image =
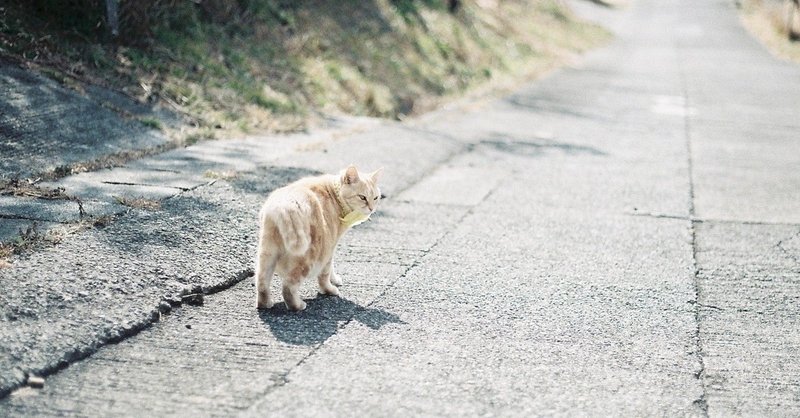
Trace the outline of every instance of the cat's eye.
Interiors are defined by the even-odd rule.
[[[378,196],[374,197],[373,201],[374,200],[378,200]]]
[[[365,202],[367,201],[367,198],[363,195],[358,195],[359,198]]]

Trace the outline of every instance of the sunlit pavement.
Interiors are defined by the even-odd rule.
[[[0,400],[0,415],[393,415],[469,416],[592,415],[792,416],[800,414],[800,160],[800,68],[773,58],[741,28],[733,2],[640,1],[617,11],[575,2],[579,12],[609,25],[618,37],[611,45],[504,98],[443,110],[409,123],[359,122],[345,135],[300,136],[266,144],[263,139],[211,143],[138,162],[129,172],[171,172],[184,181],[157,210],[134,209],[102,229],[93,229],[0,271],[4,318],[0,316],[0,384],[16,388],[30,371],[50,371],[43,389],[23,388]],[[299,176],[336,170],[352,162],[370,170],[384,165],[386,198],[374,220],[352,230],[339,246],[337,264],[344,281],[341,298],[317,296],[314,280],[304,284],[307,311],[290,314],[280,302],[273,310],[258,312],[250,276],[258,206],[269,191]],[[63,180],[101,204],[108,194],[91,184],[107,184],[88,176]],[[206,293],[202,306],[175,304],[184,293]],[[167,180],[152,180],[148,186],[165,187]],[[232,174],[208,178],[208,171]]]

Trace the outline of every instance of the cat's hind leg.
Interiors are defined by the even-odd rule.
[[[332,282],[334,278],[333,267],[332,259],[323,269],[318,278],[318,282],[321,294],[326,294],[338,296],[339,294],[339,290]]]
[[[271,294],[271,280],[274,274],[278,258],[275,254],[270,253],[264,248],[263,241],[259,246],[256,258],[255,274],[254,276],[257,295],[257,309],[270,309],[274,304],[274,300]]]
[[[300,281],[288,280],[289,279],[283,281],[283,287],[282,291],[284,300],[288,308],[292,310],[299,311],[306,309],[307,305],[299,296]]]
[[[305,309],[307,305],[299,296],[299,290],[303,280],[311,274],[311,267],[301,259],[298,258],[293,260],[294,266],[283,278],[283,283],[282,294],[287,307],[291,310],[301,311]]]

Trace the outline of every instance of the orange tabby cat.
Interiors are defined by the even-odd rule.
[[[376,183],[382,169],[363,176],[352,164],[338,175],[327,175],[305,178],[272,192],[264,204],[259,215],[260,226],[256,259],[255,278],[257,293],[257,309],[267,309],[273,307],[274,301],[270,293],[270,282],[275,271],[283,280],[283,297],[288,309],[303,310],[307,305],[298,295],[300,284],[305,278],[316,277],[322,294],[338,295],[341,279],[334,271],[333,260],[334,250],[339,239],[349,228],[366,220],[375,210],[381,195]]]

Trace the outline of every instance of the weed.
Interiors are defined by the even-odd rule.
[[[41,232],[39,228],[39,224],[35,221],[25,229],[20,229],[18,235],[9,241],[5,242],[0,242],[0,268],[8,268],[12,266],[10,259],[15,255],[20,255],[48,246],[56,245],[60,243],[70,236],[84,231],[91,228],[102,228],[110,224],[114,219],[114,214],[93,218],[84,218],[77,222],[61,224],[50,228],[46,232]]]
[[[163,130],[163,125],[160,120],[150,117],[143,117],[145,118],[140,118],[139,120],[143,125],[152,129],[159,130]]]
[[[288,110],[282,103],[274,99],[268,98],[262,94],[258,92],[250,92],[245,95],[251,102],[265,109],[273,111],[279,113],[283,111]]]
[[[215,138],[215,134],[211,128],[197,128],[199,129],[194,129],[185,134],[181,140],[184,146],[189,146],[195,144],[203,140],[211,139]]]
[[[44,235],[39,230],[38,223],[34,221],[26,229],[20,229],[18,235],[11,240],[7,242],[0,244],[0,259],[6,259],[15,254],[20,254],[33,248],[43,241]]]

